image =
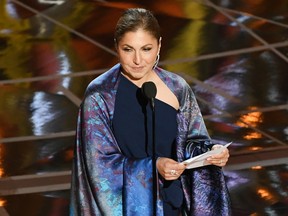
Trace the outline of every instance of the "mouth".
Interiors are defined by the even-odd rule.
[[[131,67],[132,69],[138,71],[143,69],[145,67],[143,66],[138,66],[136,67]]]

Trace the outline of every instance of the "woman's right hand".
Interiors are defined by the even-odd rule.
[[[172,159],[163,157],[161,157],[157,159],[156,166],[158,171],[162,177],[166,180],[175,180],[179,178],[180,176],[184,171],[186,167],[184,164],[179,163],[176,161]]]

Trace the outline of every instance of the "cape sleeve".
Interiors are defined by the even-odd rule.
[[[108,106],[103,97],[99,93],[95,92],[85,98],[80,108],[79,113],[77,127],[77,138],[75,147],[73,168],[72,175],[71,196],[70,215],[87,215],[91,216],[95,215],[116,216],[123,215],[127,216],[147,215],[151,215],[152,211],[152,202],[153,198],[152,189],[152,159],[148,158],[137,160],[124,157],[121,153],[111,129]]]
[[[223,215],[227,216],[231,215],[230,202],[229,193],[225,182],[224,175],[221,168],[213,165],[210,165],[194,169],[187,170],[181,178],[183,186],[183,190],[185,195],[186,215],[200,216],[204,215],[215,216]],[[181,160],[186,159],[185,156],[191,154],[186,152],[187,148],[187,140],[191,141],[200,142],[212,146],[212,143],[207,130],[199,107],[192,89],[187,84],[183,91],[182,104],[179,114],[179,138],[178,140],[179,144],[177,153]]]

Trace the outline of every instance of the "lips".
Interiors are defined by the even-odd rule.
[[[142,66],[140,67],[132,67],[133,70],[141,70],[145,67]]]

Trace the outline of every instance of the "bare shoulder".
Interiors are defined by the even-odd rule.
[[[155,81],[157,89],[157,93],[156,98],[171,106],[177,110],[179,109],[179,102],[176,96],[175,95],[161,79],[157,76],[155,79]]]

